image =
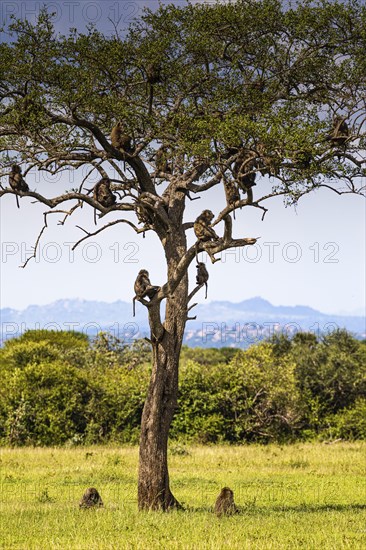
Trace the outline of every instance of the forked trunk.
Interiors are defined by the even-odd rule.
[[[173,507],[181,507],[170,490],[168,467],[168,440],[169,430],[177,403],[178,389],[178,375],[179,359],[187,315],[188,278],[186,274],[170,298],[167,299],[164,329],[159,331],[160,319],[160,309],[150,308],[149,315],[153,353],[153,360],[151,377],[142,417],[141,426],[139,461],[138,494],[138,505],[140,510],[166,510]],[[173,257],[169,258],[168,279],[174,272],[175,266],[179,260],[179,248],[175,242]]]

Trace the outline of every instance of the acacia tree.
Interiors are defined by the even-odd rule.
[[[0,95],[1,196],[14,193],[35,199],[49,207],[36,247],[51,213],[60,212],[63,224],[85,204],[98,211],[98,226],[94,232],[84,230],[82,240],[123,222],[138,234],[154,231],[160,240],[167,267],[166,282],[151,300],[141,299],[148,312],[152,351],[152,373],[142,417],[139,464],[138,499],[140,509],[166,509],[179,505],[170,489],[167,461],[168,433],[177,401],[179,356],[191,300],[201,285],[189,289],[187,269],[198,253],[206,249],[214,262],[221,250],[253,244],[254,238],[233,238],[233,212],[239,221],[245,208],[256,208],[261,216],[265,215],[268,199],[281,194],[289,204],[313,190],[325,187],[338,193],[361,193],[365,168],[365,89],[366,11],[362,2],[306,2],[285,10],[278,0],[239,0],[235,2],[160,7],[154,12],[148,11],[130,27],[126,36],[119,36],[117,25],[113,36],[106,37],[91,26],[84,35],[72,29],[68,36],[55,35],[50,15],[42,11],[36,24],[14,20],[10,26],[10,42],[1,44]],[[81,179],[79,188],[52,198],[33,191],[18,192],[8,187],[7,178],[13,163],[20,164],[25,176],[32,170],[53,173],[89,166],[89,175],[96,173],[112,179],[112,190],[120,195],[116,203],[106,208],[88,192],[88,178]],[[200,197],[204,201],[204,191],[219,188],[223,198],[222,211],[214,213],[213,227],[223,220],[222,236],[207,243],[199,239],[189,247],[186,236],[193,233],[193,221],[185,211],[190,199]],[[112,146],[109,132],[119,122],[128,139],[126,148]],[[164,319],[160,316],[164,300]]]

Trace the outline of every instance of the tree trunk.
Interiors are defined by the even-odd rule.
[[[181,507],[170,490],[168,467],[168,434],[177,403],[178,389],[178,372],[180,352],[183,338],[187,315],[188,276],[185,275],[172,295],[167,299],[164,325],[161,325],[159,307],[149,309],[149,318],[153,351],[153,360],[151,377],[142,417],[140,442],[138,488],[138,505],[140,510],[167,510],[173,507]],[[185,236],[182,235],[181,247],[177,242],[177,238],[166,247],[166,257],[168,265],[168,282],[174,273],[182,252],[186,248],[185,241]]]

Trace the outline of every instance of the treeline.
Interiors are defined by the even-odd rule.
[[[344,331],[337,331],[318,340],[313,334],[299,333],[292,339],[282,336],[241,351],[230,348],[214,349],[182,348],[179,400],[170,435],[177,440],[201,443],[232,442],[289,442],[301,439],[366,439],[366,345]],[[107,333],[101,333],[91,344],[85,335],[78,333],[43,331],[28,331],[22,337],[7,341],[0,351],[1,380],[0,389],[0,441],[2,445],[39,445],[88,444],[112,442],[138,443],[140,420],[150,373],[150,346],[142,339],[129,347]]]

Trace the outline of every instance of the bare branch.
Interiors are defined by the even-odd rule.
[[[154,298],[160,301],[167,297],[169,295],[173,294],[175,290],[185,274],[190,264],[196,258],[196,252],[208,250],[203,245],[207,243],[200,243],[198,240],[194,245],[189,248],[178,264],[175,272],[175,276],[169,281],[163,285],[157,294]],[[230,223],[228,219],[226,222],[226,236],[228,240],[220,239],[216,242],[210,243],[210,250],[209,255],[211,256],[230,248],[241,247],[255,244],[258,238],[251,238],[233,239],[229,238],[230,230]],[[197,290],[193,289],[197,292],[200,287],[197,287]]]
[[[199,168],[191,173],[193,174],[188,173],[187,183],[185,184],[186,189],[194,193],[198,193],[210,189],[220,183],[224,176],[223,172],[219,171],[215,176],[208,181],[204,183],[199,185],[192,182],[199,179],[203,174],[201,174]],[[202,165],[201,172],[205,172],[210,166],[208,165]]]
[[[261,221],[263,221],[265,216],[268,211],[268,209],[260,205],[256,202],[254,202],[250,205],[252,206],[261,209],[263,212],[262,216]]]
[[[47,213],[48,214],[52,214],[61,213],[65,214],[64,218],[61,220],[59,220],[58,225],[64,225],[68,217],[69,217],[80,207],[81,209],[82,205],[82,202],[80,201],[69,210],[68,211],[64,210],[53,210]]]
[[[329,189],[339,195],[350,194],[359,194],[365,196],[365,194],[366,186],[363,186],[356,190],[354,188],[345,190],[339,190],[329,185],[323,183],[318,185],[319,189],[320,187]]]
[[[138,234],[139,230],[133,223],[128,220],[122,219],[118,219],[120,220],[115,220],[111,222],[110,222],[99,229],[91,233],[81,227],[77,225],[76,227],[85,233],[86,233],[86,236],[82,238],[74,244],[71,250],[75,250],[75,249],[79,244],[87,239],[100,233],[106,229],[112,226],[116,225],[120,223],[125,223],[132,227]]]
[[[203,287],[204,287],[204,283],[202,283],[194,288],[188,296],[187,301],[188,304],[190,301],[197,292]],[[188,308],[188,311],[193,307],[198,304],[195,304]]]
[[[236,201],[233,205],[229,206],[229,205],[224,208],[219,214],[217,218],[211,225],[214,226],[221,222],[228,215],[232,212],[233,212],[244,207],[252,204],[252,192],[250,188],[250,193],[248,193],[247,198],[239,201]]]
[[[48,227],[47,222],[47,218],[48,212],[47,212],[43,214],[44,216],[44,224],[40,231],[40,232],[36,240],[35,244],[33,248],[34,251],[32,255],[27,259],[23,265],[22,265],[18,267],[25,268],[31,259],[36,258],[36,255],[40,241],[44,231]]]

